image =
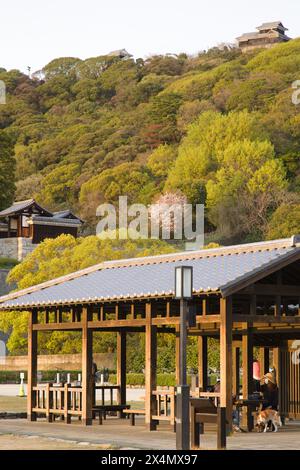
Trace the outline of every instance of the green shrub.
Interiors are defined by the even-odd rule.
[[[15,259],[6,257],[0,257],[0,269],[10,269],[17,265],[18,263],[19,262]]]

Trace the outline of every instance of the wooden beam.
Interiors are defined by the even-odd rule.
[[[287,384],[287,378],[289,375],[287,368],[289,367],[289,360],[286,365],[284,358],[284,352],[288,350],[288,341],[281,340],[279,347],[273,348],[273,365],[275,369],[275,376],[279,391],[279,409],[281,410],[283,417],[287,407],[283,405],[286,404],[288,397],[288,388],[290,384]]]
[[[122,405],[126,404],[126,332],[122,331],[117,333],[117,383],[120,387],[118,394],[118,405]]]
[[[245,325],[246,332],[242,335],[242,359],[243,381],[243,385],[242,389],[243,393],[243,399],[248,399],[249,395],[253,392],[253,334],[251,326],[253,325]],[[249,431],[253,429],[253,420],[250,409],[247,407],[243,415],[243,424],[246,425]]]
[[[92,327],[91,329],[94,331],[103,332],[116,332],[121,331],[131,333],[137,332],[135,333],[141,333],[145,332],[145,327],[110,327],[96,328]]]
[[[238,346],[234,346],[233,349],[233,394],[237,396],[239,396],[240,390],[240,347]]]
[[[36,413],[32,412],[32,409],[36,406],[34,401],[35,397],[35,393],[32,388],[37,385],[37,354],[38,340],[37,331],[33,330],[33,326],[37,321],[37,309],[33,309],[29,314],[28,335],[28,366],[27,389],[27,393],[28,397],[27,400],[27,419],[30,421],[36,421]]]
[[[273,366],[275,369],[275,374],[277,383],[279,386],[280,380],[280,347],[275,347],[277,348],[273,348]]]
[[[207,312],[207,299],[205,298],[203,298],[202,303],[202,315],[205,316],[206,316]]]
[[[232,428],[232,297],[220,298],[220,313],[221,317],[220,330],[220,383],[221,391],[220,404],[221,408],[226,408],[226,417],[228,425],[228,431],[231,432]]]
[[[73,306],[71,309],[71,323],[75,323],[76,319],[75,309]]]
[[[133,320],[127,319],[128,320],[125,319],[121,320],[105,320],[101,322],[94,320],[89,321],[88,323],[88,327],[91,328],[99,328],[99,329],[107,327],[128,327],[133,326],[131,327],[140,326],[145,326],[146,324],[146,320],[144,319],[137,319]]]
[[[261,375],[262,375],[266,374],[269,370],[269,348],[265,347],[261,347],[260,349],[259,347],[259,357],[260,369]]]
[[[48,324],[49,322],[49,308],[46,308],[45,313],[45,323]]]
[[[33,326],[33,331],[55,331],[59,330],[63,331],[70,330],[80,330],[82,327],[82,323],[78,322],[66,322],[64,323],[55,323],[35,324]]]
[[[146,325],[145,336],[146,334],[145,343],[145,384],[146,388],[145,401],[145,419],[146,423],[150,430],[156,430],[156,424],[152,421],[152,416],[156,414],[156,402],[155,397],[152,393],[156,388],[156,379],[157,357],[157,327],[152,325],[151,310],[151,303],[146,303]]]
[[[277,317],[273,315],[242,315],[236,314],[234,315],[233,316],[233,322],[236,323],[252,323],[250,324],[259,323],[264,323],[266,324],[271,323],[275,323],[279,325],[288,324],[293,324],[297,325],[300,324],[300,318],[297,314],[297,316],[291,316]]]
[[[93,393],[94,387],[93,380],[92,371],[93,357],[92,359],[93,347],[92,341],[93,335],[92,330],[88,328],[88,321],[91,315],[88,307],[83,307],[82,312],[82,423],[85,425],[92,425],[92,413]]]
[[[170,316],[170,301],[167,301],[166,304],[166,317],[169,318]]]
[[[60,323],[61,325],[62,321],[62,307],[59,307],[58,310],[58,323]]]
[[[207,342],[208,338],[205,336],[199,336],[198,339],[198,373],[199,381],[198,385],[200,389],[204,392],[207,391],[208,373],[208,355]]]

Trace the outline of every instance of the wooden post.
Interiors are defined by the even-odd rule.
[[[47,383],[46,386],[46,393],[45,391],[46,397],[46,419],[48,422],[52,422],[53,418],[52,413],[51,415],[50,408],[51,410],[53,405],[52,400],[52,392],[50,392],[50,383]]]
[[[275,302],[275,315],[276,317],[280,317],[282,312],[281,311],[281,304],[282,302],[281,297],[280,295],[276,295]]]
[[[176,325],[175,328],[176,335],[175,338],[175,383],[178,384],[180,383],[180,338],[180,329],[179,325]]]
[[[207,344],[207,337],[205,336],[198,336],[198,373],[199,381],[198,385],[201,391],[207,391],[208,373],[208,365]]]
[[[36,421],[36,413],[32,412],[32,408],[34,408],[35,404],[35,397],[36,393],[33,391],[33,387],[37,385],[37,354],[38,338],[37,333],[39,332],[33,330],[33,326],[37,321],[37,316],[38,314],[37,309],[33,309],[29,314],[28,342],[28,367],[27,390],[27,417],[29,421]]]
[[[226,416],[226,412],[225,408],[221,407],[219,407],[217,411],[217,449],[220,450],[226,449],[226,433],[227,435],[226,428],[226,421],[227,417]]]
[[[66,383],[64,386],[64,419],[67,424],[70,424],[71,422],[71,415],[67,412],[69,412],[70,404],[70,399],[69,384]]]
[[[117,333],[117,383],[120,387],[118,393],[118,405],[122,405],[126,404],[126,331],[121,331]],[[122,413],[120,413],[120,417],[124,417]]]
[[[280,369],[280,348],[278,347],[274,348],[273,349],[273,365],[275,369],[275,372],[277,384],[279,383]]]
[[[270,368],[269,361],[269,348],[264,347],[260,347],[259,350],[259,356],[260,370],[261,376],[262,376],[268,372],[269,372],[269,366]]]
[[[220,299],[220,313],[221,317],[220,330],[220,387],[221,391],[220,404],[220,408],[226,408],[227,431],[232,432],[232,298],[230,297]]]
[[[156,326],[152,326],[151,309],[151,303],[146,303],[146,325],[145,332],[146,336],[145,341],[145,384],[146,388],[145,403],[145,421],[149,428],[149,430],[156,430],[156,423],[153,422],[152,417],[153,414],[156,414],[156,403],[155,396],[152,395],[152,393],[156,388],[156,377],[157,355],[157,330]]]
[[[248,331],[242,337],[242,358],[243,380],[243,399],[248,399],[249,394],[253,393],[253,339],[252,324],[243,324],[243,329]],[[243,423],[248,429],[250,432],[253,428],[253,420],[250,409],[247,406],[247,409],[243,415]]]
[[[88,321],[90,317],[90,313],[88,307],[83,307],[82,312],[82,423],[85,425],[92,425],[92,413],[93,393],[94,385],[93,387],[92,366],[92,330],[88,328]]]
[[[237,396],[239,395],[240,387],[240,348],[236,346],[233,349],[233,394]]]

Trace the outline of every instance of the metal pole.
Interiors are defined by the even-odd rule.
[[[190,427],[189,404],[189,387],[187,384],[186,352],[187,348],[187,316],[188,312],[187,301],[181,298],[180,303],[180,375],[179,373],[180,380],[180,384],[177,388],[176,403],[176,450],[190,450]]]

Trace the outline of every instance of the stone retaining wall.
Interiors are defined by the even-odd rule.
[[[44,371],[49,370],[81,370],[81,354],[64,354],[59,355],[42,355],[38,356],[38,370]],[[23,371],[27,369],[28,365],[27,360],[27,356],[0,356],[0,370],[5,371]],[[94,353],[93,358],[94,362],[96,362],[98,369],[107,368],[111,370],[115,369],[115,353]]]
[[[20,237],[16,238],[0,238],[0,257],[11,258],[16,259],[20,262],[22,260],[38,246],[32,243],[32,240],[29,238]]]

